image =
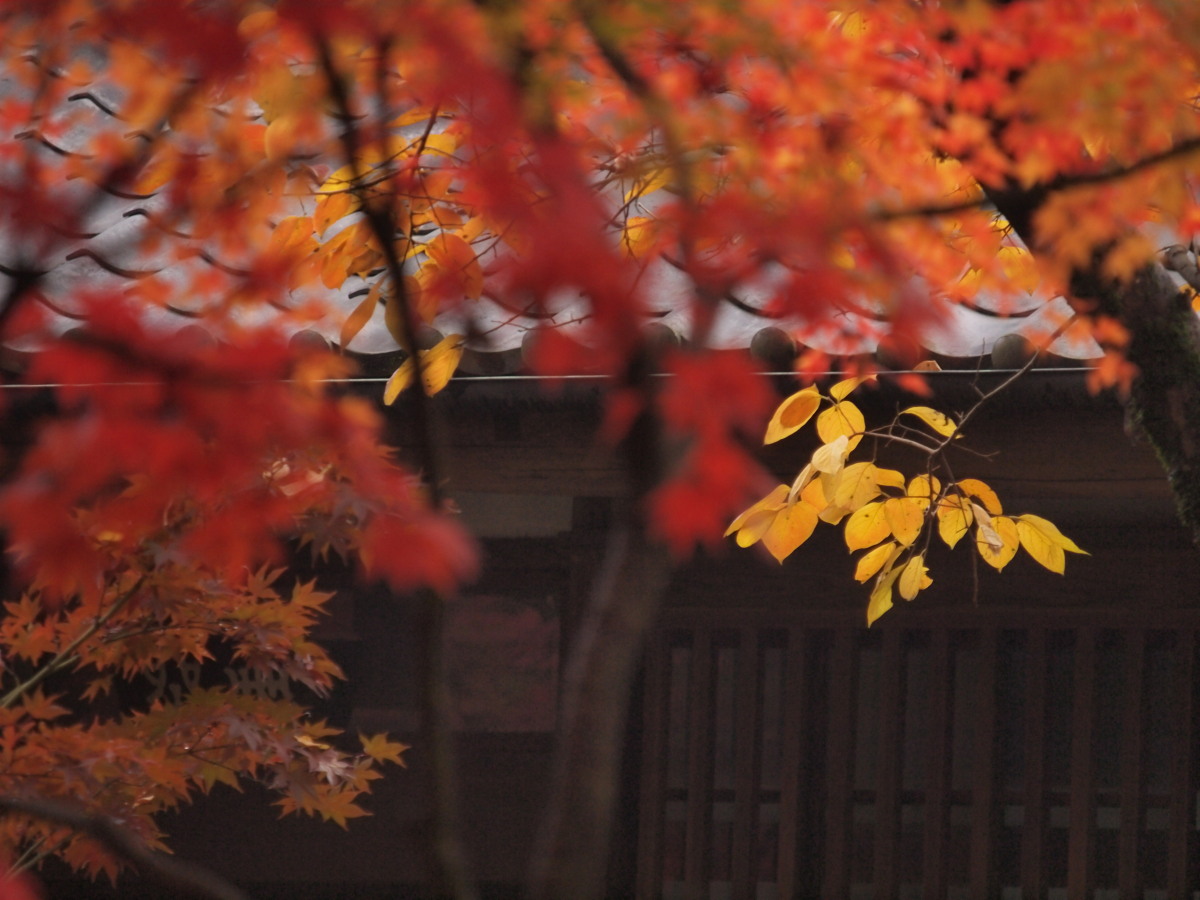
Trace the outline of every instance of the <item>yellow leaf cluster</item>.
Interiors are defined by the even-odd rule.
[[[928,546],[934,532],[951,550],[969,533],[982,560],[997,570],[1003,569],[1022,547],[1038,564],[1062,574],[1067,552],[1085,552],[1048,521],[1035,515],[1007,516],[996,492],[980,479],[966,478],[944,484],[931,470],[907,478],[899,471],[879,466],[873,461],[848,461],[851,454],[867,434],[886,441],[892,430],[868,431],[861,408],[846,398],[864,379],[852,378],[834,384],[826,395],[813,385],[796,392],[779,403],[766,429],[764,444],[774,443],[792,435],[815,418],[817,435],[821,442],[791,486],[782,483],[732,521],[727,531],[742,548],[761,542],[780,563],[812,536],[819,522],[843,526],[844,539],[849,552],[865,551],[857,560],[853,576],[858,583],[872,582],[867,609],[868,626],[892,608],[895,593],[908,602],[933,583],[926,563]],[[912,406],[899,411],[895,418],[915,417],[937,437],[926,437],[932,462],[952,440],[960,437],[957,421],[929,406]]]

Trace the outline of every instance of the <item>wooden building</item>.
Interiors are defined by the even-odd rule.
[[[935,586],[865,629],[865,597],[837,531],[826,529],[782,565],[730,545],[680,566],[647,649],[630,725],[622,812],[610,875],[611,898],[768,900],[794,898],[1182,898],[1200,890],[1197,801],[1200,609],[1200,557],[1175,521],[1167,484],[1151,453],[1126,437],[1117,403],[1087,394],[1081,369],[1037,370],[971,424],[969,444],[992,458],[964,457],[959,466],[994,485],[1010,511],[1044,513],[1092,555],[1072,558],[1063,578],[1018,557],[1004,572],[974,571],[965,547],[930,561]],[[485,897],[518,897],[543,796],[554,739],[559,663],[601,552],[618,474],[611,456],[591,439],[598,410],[596,386],[582,380],[548,393],[528,378],[457,381],[441,401],[449,478],[467,521],[483,538],[487,562],[484,577],[451,611],[449,633],[465,831]],[[169,824],[180,855],[210,864],[263,898],[415,897],[422,874],[418,835],[425,825],[424,762],[420,745],[376,790],[370,819],[355,820],[347,831],[295,819],[277,820],[264,798],[219,791]],[[352,729],[413,735],[418,721],[404,601],[372,590],[347,591],[326,636],[350,675],[330,708],[335,722]],[[931,375],[939,406],[959,409],[988,373],[944,372]],[[784,473],[799,467],[785,447],[769,460]],[[871,402],[884,408],[896,398],[884,389]],[[155,896],[132,884],[121,896]]]

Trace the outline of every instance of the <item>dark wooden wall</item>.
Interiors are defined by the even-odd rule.
[[[758,884],[813,897],[864,896],[863,877],[886,888],[879,896],[995,896],[1003,885],[1021,885],[1031,897],[1046,886],[1129,886],[1194,886],[1192,765],[1194,736],[1169,729],[1190,720],[1200,558],[1175,523],[1166,482],[1149,451],[1127,440],[1114,403],[1087,398],[1077,374],[1071,387],[1045,377],[973,424],[969,443],[987,456],[960,455],[955,474],[982,478],[996,488],[1010,511],[1045,514],[1093,555],[1070,558],[1065,578],[1018,557],[1003,574],[973,568],[965,551],[935,553],[930,563],[935,585],[911,605],[902,604],[869,633],[862,628],[867,592],[851,580],[853,562],[837,532],[828,528],[784,564],[726,545],[706,551],[679,569],[668,592],[666,618],[654,637],[644,684],[644,713],[633,717],[624,809],[610,896],[686,896],[721,882],[716,896],[753,896]],[[574,510],[562,535],[522,536],[524,512],[489,522],[509,536],[490,537],[479,596],[555,606],[564,650],[603,545],[609,503],[622,489],[612,453],[592,440],[598,415],[595,386],[568,386],[556,397],[531,384],[454,384],[441,399],[448,493],[502,501],[506,495],[532,497]],[[370,801],[373,817],[352,822],[348,832],[305,820],[276,820],[263,795],[222,791],[167,822],[180,855],[208,863],[264,897],[408,897],[423,874],[419,837],[425,822],[425,761],[415,745],[406,771],[392,770]],[[526,865],[549,768],[553,732],[464,731],[459,737],[466,830],[478,874],[494,898],[514,896]],[[352,678],[328,713],[350,729],[388,730],[415,744],[416,725],[403,599],[348,590],[327,634]],[[766,457],[781,478],[792,478],[806,451],[784,445]],[[965,406],[973,390],[966,375],[936,385],[953,409]],[[690,723],[681,735],[669,704],[684,703]],[[53,896],[102,897],[97,888],[63,888]],[[1159,780],[1164,745],[1174,754],[1165,789]],[[908,757],[916,740],[922,748],[922,769]],[[871,402],[884,408],[896,398],[882,394]],[[1140,706],[1140,727],[1124,727]]]

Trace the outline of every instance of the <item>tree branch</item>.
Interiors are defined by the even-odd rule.
[[[1069,276],[1070,295],[1085,312],[1116,318],[1129,335],[1124,357],[1137,368],[1126,403],[1127,419],[1142,431],[1156,451],[1172,487],[1180,521],[1191,530],[1194,542],[1200,545],[1200,324],[1190,304],[1158,261],[1149,261],[1131,276],[1118,280],[1104,270],[1107,256],[1117,242],[1114,237],[1092,246],[1085,260],[1075,265]],[[1034,255],[1054,250],[1039,238],[1035,224],[1036,213],[1057,193],[1079,187],[1102,185],[1200,152],[1200,136],[1193,136],[1125,165],[1097,172],[1060,174],[1040,183],[1024,186],[1009,178],[1000,183],[981,182],[987,197]],[[1009,122],[998,115],[991,120],[992,138],[998,147]],[[1023,72],[1008,72],[1009,83],[1018,83]],[[970,73],[962,74],[964,83],[975,77]],[[970,168],[970,158],[961,160]]]
[[[125,592],[117,598],[109,608],[95,618],[89,626],[56,654],[54,658],[34,672],[29,678],[9,690],[0,700],[0,708],[7,709],[25,694],[32,690],[52,675],[75,662],[74,651],[94,635],[135,596],[145,578],[140,576],[137,581]]]
[[[155,881],[172,892],[170,896],[198,900],[249,900],[249,896],[234,885],[210,870],[150,849],[137,837],[106,816],[89,815],[79,810],[49,801],[0,795],[0,813],[19,814],[72,829],[95,840],[114,856],[134,867],[144,876]]]
[[[1043,203],[1045,195],[1078,187],[1103,185],[1129,177],[1170,161],[1181,159],[1200,152],[1200,136],[1182,140],[1163,150],[1146,156],[1127,164],[1099,171],[1060,174],[1049,181],[1023,189],[1005,188],[1026,196],[1039,194]],[[870,218],[879,222],[955,215],[970,211],[982,211],[995,204],[995,188],[972,199],[940,204],[935,203],[897,209],[880,209],[871,213]]]

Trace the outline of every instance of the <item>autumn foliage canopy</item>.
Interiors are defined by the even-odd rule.
[[[5,456],[0,511],[11,567],[0,631],[0,794],[39,794],[118,816],[153,844],[155,814],[219,783],[254,777],[280,789],[283,807],[346,822],[383,761],[400,762],[400,745],[376,735],[347,750],[292,703],[210,686],[132,706],[118,687],[180,661],[231,660],[324,693],[341,673],[310,636],[327,596],[314,584],[279,574],[284,543],[350,559],[397,590],[452,591],[474,574],[475,549],[445,504],[431,454],[403,468],[381,445],[381,403],[412,404],[414,428],[469,346],[486,346],[494,324],[475,315],[479,303],[557,324],[531,334],[527,361],[540,374],[592,373],[612,387],[605,435],[617,441],[650,420],[678,448],[639,499],[653,533],[680,555],[727,532],[785,558],[821,521],[842,523],[875,616],[928,583],[923,544],[933,534],[951,546],[968,533],[985,561],[999,568],[1021,547],[1056,571],[1076,545],[1037,515],[1008,516],[986,483],[934,475],[937,455],[958,438],[960,421],[924,404],[903,409],[895,425],[869,429],[849,395],[858,380],[778,398],[747,355],[705,350],[726,307],[789,324],[802,377],[841,363],[865,377],[864,339],[901,358],[956,305],[1023,312],[1069,295],[1041,338],[1098,341],[1097,386],[1130,385],[1126,324],[1071,290],[1083,267],[1119,284],[1152,262],[1165,240],[1186,245],[1200,228],[1200,207],[1187,169],[1200,145],[1196,98],[1200,18],[1189,3],[1100,0],[923,2],[467,0],[156,0],[153,6],[122,0],[29,0],[0,10],[0,270],[7,277],[0,326],[9,364],[1,413],[23,427]],[[353,372],[352,358],[289,338],[315,328],[344,350],[380,323],[408,358],[372,398],[330,387]],[[53,851],[91,870],[111,864],[92,844],[34,819],[6,818],[0,836],[23,865]],[[813,420],[822,445],[793,483],[775,486],[754,460],[752,445],[784,438]],[[642,338],[665,271],[691,329],[681,347]],[[903,474],[850,452],[920,432],[929,470]],[[116,234],[113,256],[89,259],[99,279],[60,279],[54,264],[95,234]],[[997,214],[997,198],[1037,194],[1027,220]]]

